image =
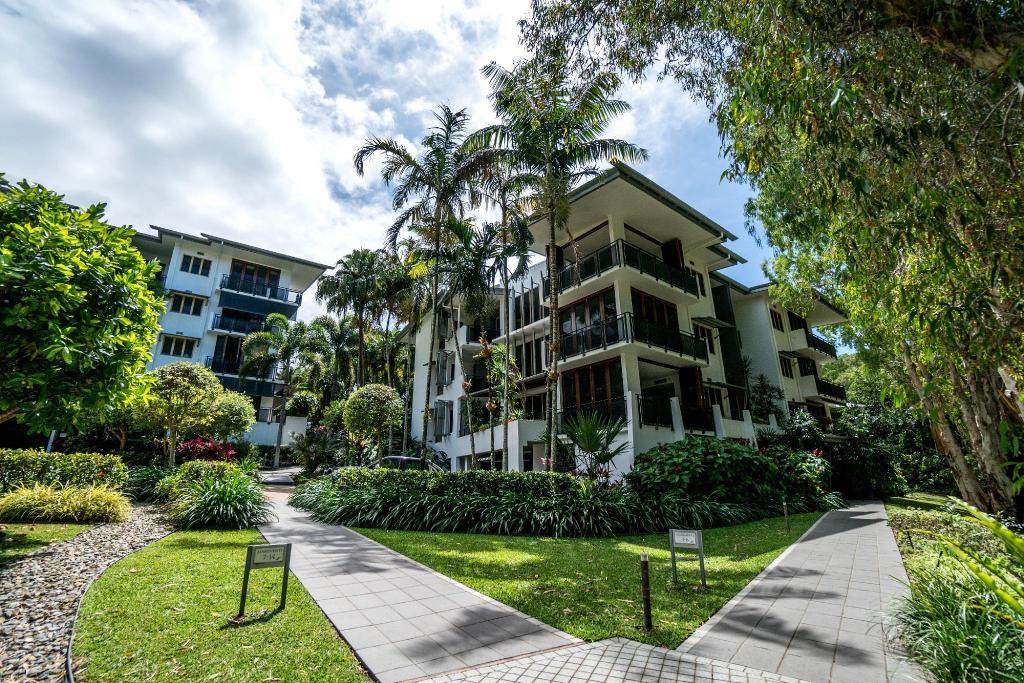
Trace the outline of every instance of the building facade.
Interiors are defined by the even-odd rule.
[[[168,363],[184,360],[202,363],[211,369],[225,387],[251,396],[257,412],[257,422],[245,438],[259,445],[274,445],[280,421],[284,420],[284,443],[290,443],[292,433],[303,433],[306,427],[306,418],[284,415],[282,385],[276,377],[254,378],[240,376],[241,342],[248,333],[264,329],[266,315],[280,313],[295,321],[305,292],[329,266],[323,265],[206,234],[195,236],[151,225],[157,234],[135,233],[133,242],[147,260],[157,259],[162,266],[160,278],[167,295],[167,308],[160,318],[160,330],[148,368],[153,369]]]
[[[510,470],[545,470],[543,435],[545,428],[550,292],[559,288],[559,387],[556,406],[558,424],[585,410],[625,419],[626,427],[618,438],[628,445],[612,466],[617,474],[630,471],[635,456],[657,445],[697,434],[754,440],[756,431],[746,404],[745,355],[760,372],[759,350],[774,342],[778,353],[812,353],[794,335],[774,341],[772,327],[759,324],[752,305],[761,290],[747,288],[719,275],[717,271],[745,260],[726,246],[735,236],[630,167],[619,164],[573,192],[568,226],[556,239],[556,283],[548,281],[547,223],[532,224],[533,251],[542,258],[510,292],[497,292],[498,313],[492,320],[474,323],[461,314],[457,295],[442,315],[438,345],[430,349],[430,319],[425,320],[416,334],[412,434],[423,434],[422,398],[426,392],[427,358],[434,366],[432,417],[426,431],[428,443],[448,456],[453,470],[490,465],[492,429],[474,429],[476,451],[471,448],[467,410],[474,410],[474,426],[487,424],[487,411],[481,407],[488,394],[482,339],[509,345],[521,371],[513,421],[509,423],[508,455],[500,454],[495,465]],[[779,381],[791,399],[785,410],[820,399],[820,394],[803,394],[800,382],[789,387]],[[493,428],[495,449],[502,449],[502,424]],[[511,320],[510,330],[501,328],[506,308]],[[468,380],[471,399],[464,399],[464,383]],[[819,322],[809,318],[807,328]]]

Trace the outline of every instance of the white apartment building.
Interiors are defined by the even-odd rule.
[[[560,333],[559,387],[556,405],[558,424],[582,411],[596,411],[627,420],[620,438],[629,445],[612,465],[616,474],[630,471],[635,456],[661,443],[673,442],[694,433],[753,440],[756,432],[745,402],[745,382],[739,360],[770,345],[795,355],[807,350],[796,339],[772,341],[770,325],[759,329],[746,302],[757,298],[753,291],[717,274],[720,269],[746,261],[726,246],[736,236],[625,164],[619,164],[575,190],[571,197],[571,214],[565,232],[556,236]],[[482,399],[488,394],[479,338],[510,344],[523,377],[516,409],[521,416],[509,424],[509,454],[499,456],[503,469],[543,470],[548,329],[547,223],[532,224],[533,251],[542,258],[510,292],[497,294],[500,313],[481,329],[462,319],[456,294],[455,319],[443,312],[439,344],[430,349],[430,317],[422,323],[415,338],[412,434],[420,435],[428,358],[435,366],[432,417],[427,433],[432,446],[448,455],[453,470],[489,464],[491,433],[486,427],[475,432],[477,458],[472,455],[463,396],[463,381],[471,380],[471,395]],[[798,385],[785,388],[794,405],[821,396],[801,393]],[[511,309],[511,331],[500,329],[505,307]],[[503,427],[497,424],[494,436],[495,449],[501,449]],[[461,353],[466,376],[461,373],[456,353]]]
[[[247,334],[264,328],[266,315],[277,312],[294,321],[302,302],[303,294],[329,266],[293,257],[207,234],[191,235],[151,225],[156,234],[134,233],[133,242],[147,260],[157,259],[162,264],[161,283],[167,294],[167,310],[160,318],[160,331],[147,369],[182,360],[203,363],[213,371],[225,387],[251,396],[257,412],[257,422],[245,438],[259,445],[272,445],[276,442],[279,420],[285,420],[284,441],[289,444],[292,433],[303,433],[307,427],[305,417],[284,416],[281,384],[275,377],[253,378],[239,376],[242,341]]]

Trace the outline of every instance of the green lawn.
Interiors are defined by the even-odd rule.
[[[51,543],[70,539],[89,528],[91,524],[35,523],[2,523],[6,530],[6,535],[0,541],[0,564],[46,546]]]
[[[618,636],[674,648],[742,588],[812,524],[820,515],[812,513],[792,516],[792,530],[787,533],[782,517],[706,531],[704,535],[707,559],[708,591],[700,590],[696,562],[680,563],[680,586],[672,586],[666,534],[597,539],[565,539],[406,532],[363,529],[357,531],[475,589],[559,629],[589,641]],[[649,553],[654,630],[648,634],[643,631],[639,555]]]
[[[275,613],[280,593],[281,570],[263,569],[252,573],[246,619],[238,626],[228,623],[238,608],[246,545],[264,542],[257,530],[179,532],[167,537],[116,563],[93,584],[86,596],[78,618],[73,652],[81,681],[167,681],[202,680],[259,682],[264,681],[366,681],[366,676],[343,641],[297,580],[290,580],[287,608]]]

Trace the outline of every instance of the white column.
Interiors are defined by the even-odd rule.
[[[685,436],[684,425],[678,396],[672,396],[670,399],[670,408],[673,425],[673,430],[676,440],[684,440]]]
[[[745,432],[750,443],[755,449],[758,448],[756,433],[753,423],[751,414],[749,410],[745,409],[742,412],[743,421],[745,426]]]
[[[720,406],[716,404],[712,406],[712,411],[716,438],[723,439],[727,436],[726,435],[723,417]]]

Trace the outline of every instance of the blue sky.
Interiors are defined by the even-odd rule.
[[[412,144],[429,123],[430,110],[440,103],[469,108],[474,126],[492,121],[480,67],[492,59],[508,66],[520,55],[517,22],[526,13],[527,0],[392,0],[385,2],[302,2],[298,0],[227,0],[219,2],[165,0],[64,2],[0,1],[0,27],[5,57],[0,63],[5,102],[0,111],[0,168],[11,180],[26,177],[62,191],[75,203],[107,202],[109,220],[142,228],[152,223],[192,233],[207,232],[330,263],[357,246],[377,247],[392,216],[388,195],[371,164],[364,179],[354,173],[351,155],[368,135],[393,136]],[[732,247],[751,261],[727,272],[748,285],[763,280],[760,265],[766,254],[744,230],[743,204],[749,188],[720,182],[719,140],[705,113],[672,82],[628,84],[620,95],[635,107],[608,132],[646,147],[652,158],[640,170],[741,237]]]

